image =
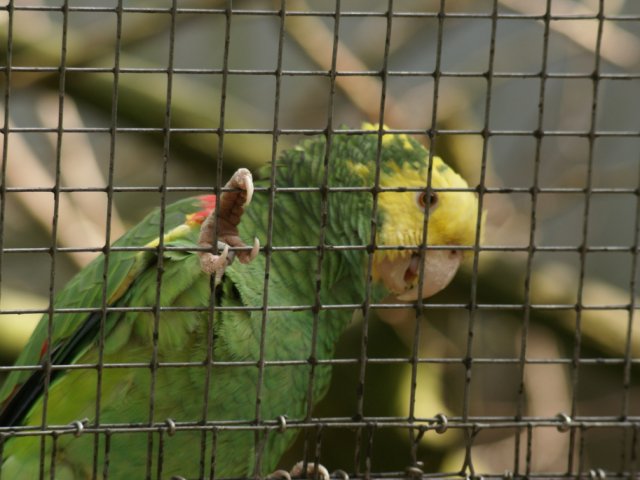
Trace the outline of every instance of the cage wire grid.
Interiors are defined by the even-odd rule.
[[[110,440],[123,433],[139,432],[148,434],[146,469],[148,478],[161,478],[166,438],[180,431],[201,431],[200,477],[215,477],[217,436],[223,431],[255,431],[255,465],[258,472],[266,435],[292,428],[304,432],[304,455],[306,462],[321,461],[331,446],[322,441],[333,428],[355,430],[352,465],[328,465],[346,470],[351,477],[380,478],[428,477],[638,478],[640,418],[632,414],[632,379],[640,359],[632,355],[640,218],[640,187],[595,187],[593,181],[595,142],[602,138],[639,138],[637,129],[605,130],[596,128],[602,80],[639,79],[638,72],[612,73],[601,71],[603,31],[607,22],[639,22],[640,15],[605,14],[605,0],[598,1],[596,14],[552,14],[553,0],[546,0],[543,14],[505,13],[494,0],[488,12],[447,12],[448,1],[442,0],[434,11],[403,11],[391,0],[380,11],[348,10],[335,1],[335,10],[296,10],[283,0],[274,8],[241,9],[230,1],[220,8],[183,8],[177,0],[167,7],[129,7],[121,0],[115,6],[73,5],[74,1],[53,5],[9,1],[3,9],[6,21],[2,172],[0,191],[0,282],[9,280],[2,267],[7,256],[34,253],[50,255],[48,308],[2,308],[2,314],[46,314],[50,320],[54,313],[100,313],[99,358],[97,364],[52,364],[48,349],[41,366],[0,366],[0,374],[18,369],[44,372],[44,413],[40,426],[0,427],[0,460],[5,442],[16,436],[37,436],[53,444],[52,458],[40,457],[41,479],[49,464],[55,465],[57,441],[65,435],[94,435],[92,478],[108,477]],[[468,301],[438,301],[376,304],[370,301],[370,282],[363,304],[326,304],[321,302],[319,279],[312,304],[288,306],[269,304],[269,271],[278,251],[316,251],[318,273],[327,252],[352,249],[368,251],[367,273],[370,279],[375,248],[429,250],[449,247],[426,245],[429,210],[425,209],[422,245],[375,246],[376,222],[372,219],[369,245],[326,245],[325,241],[328,195],[340,191],[368,191],[373,195],[375,214],[380,191],[407,191],[407,187],[383,188],[379,185],[380,151],[385,133],[420,135],[429,138],[431,156],[445,137],[472,135],[482,138],[481,164],[477,191],[479,200],[475,246],[465,248],[472,253]],[[54,308],[55,282],[61,255],[72,253],[103,253],[106,273],[111,251],[176,251],[176,247],[164,247],[164,212],[168,194],[222,193],[223,189],[225,141],[231,135],[270,135],[271,185],[255,191],[269,197],[269,221],[262,252],[266,265],[262,306],[252,307],[224,307],[216,304],[213,294],[208,307],[160,307],[160,293],[163,280],[163,255],[157,255],[156,303],[147,307],[117,307],[108,305],[105,272],[101,308]],[[375,120],[382,125],[390,115],[386,110],[387,84],[391,78],[422,77],[434,80],[430,129],[379,127],[376,184],[372,187],[328,187],[329,154],[324,155],[324,183],[316,187],[276,188],[274,180],[279,146],[283,137],[326,135],[328,150],[339,124],[334,118],[339,80],[345,78],[379,78],[381,95],[375,106]],[[102,380],[105,369],[149,368],[151,375],[148,422],[107,424],[100,421]],[[169,417],[165,422],[154,421],[156,374],[162,368],[202,367],[206,380],[202,422],[184,422]],[[112,215],[116,193],[158,193],[160,201],[159,247],[110,247]],[[322,200],[321,235],[317,246],[271,246],[275,196],[297,192],[320,192]],[[212,369],[233,366],[256,366],[258,373],[254,417],[241,421],[212,421],[206,417]],[[161,311],[209,312],[208,356],[204,363],[159,361],[157,340]],[[60,195],[73,192],[106,194],[105,247],[66,247],[58,245]],[[70,425],[50,425],[47,419],[47,405],[52,372],[92,368],[97,374],[97,401],[93,423],[79,418]],[[73,12],[115,15],[116,27],[113,68],[68,65],[67,37],[69,17]],[[175,36],[178,17],[189,14],[224,18],[224,46],[221,68],[176,68]],[[62,18],[60,64],[52,66],[14,65],[14,17],[21,12],[47,12]],[[155,341],[151,362],[104,363],[105,319],[109,312],[152,312]],[[124,67],[121,63],[123,16],[136,13],[169,16],[168,65],[161,67]],[[66,75],[90,73],[112,74],[110,125],[103,127],[65,127]],[[218,127],[212,128],[173,126],[174,79],[181,75],[217,75],[222,80]],[[28,133],[55,134],[54,188],[11,186],[7,180],[10,146],[14,136]],[[218,137],[215,188],[169,185],[168,178],[172,163],[171,142],[175,134],[210,134]],[[330,69],[291,70],[284,67],[285,20],[294,17],[316,17],[331,22],[332,41]],[[231,128],[226,123],[226,100],[229,77],[264,76],[275,79],[272,128]],[[257,311],[262,315],[259,361],[228,362],[213,360],[213,319],[216,312],[228,310]],[[52,193],[51,246],[41,247],[6,246],[7,197],[17,193]],[[109,135],[107,188],[62,185],[63,137],[79,133]],[[305,419],[262,418],[261,408],[264,369],[287,364],[310,367]],[[518,193],[531,196],[527,245],[481,245],[481,213],[487,196]],[[275,69],[230,68],[232,19],[248,16],[277,18],[277,64]],[[12,76],[25,73],[57,75],[57,127],[12,125]],[[444,27],[452,19],[485,20],[491,22],[488,67],[480,71],[450,71],[442,69]],[[121,126],[119,118],[120,77],[125,74],[166,76],[165,108],[162,127]],[[281,125],[281,100],[286,94],[281,82],[288,77],[323,77],[329,80],[329,105],[326,125],[322,128],[286,128]],[[122,186],[115,183],[118,135],[123,134],[162,134],[161,184],[154,186]],[[543,22],[542,66],[538,72],[496,70],[494,63],[499,22],[519,19]],[[548,59],[552,23],[562,21],[597,20],[593,71],[586,73],[549,71]],[[397,70],[388,66],[393,22],[400,18],[433,18],[437,23],[434,70]],[[342,20],[348,18],[379,18],[385,22],[382,68],[369,70],[340,70],[337,63]],[[478,302],[479,261],[482,252],[526,254],[523,301],[519,303]],[[464,373],[461,414],[420,417],[416,409],[420,365],[463,365]],[[582,79],[592,82],[589,128],[572,130],[544,129],[546,84],[553,79]],[[440,83],[445,78],[477,78],[487,82],[481,129],[438,128]],[[537,124],[534,129],[500,129],[491,127],[494,81],[513,78],[539,80]],[[509,136],[534,138],[535,148],[532,183],[526,187],[485,185],[490,139]],[[584,194],[579,245],[537,245],[538,199],[545,194]],[[630,254],[629,302],[591,305],[583,300],[588,254],[608,252]],[[571,252],[579,255],[575,303],[536,303],[531,292],[535,255],[548,252]],[[274,361],[264,358],[269,311],[308,311],[313,325],[312,350],[308,359]],[[543,187],[540,181],[544,139],[552,137],[582,138],[588,141],[585,187]],[[636,196],[632,245],[590,245],[588,240],[593,197],[603,194]],[[403,416],[373,416],[365,414],[365,399],[371,365],[410,365],[409,415]],[[555,416],[528,416],[524,372],[534,365],[559,365],[570,369],[571,400],[568,409]],[[470,406],[476,369],[483,366],[512,365],[518,369],[515,415],[474,415]],[[358,392],[354,416],[326,417],[313,415],[313,383],[319,365],[354,365],[358,373],[356,383],[348,386]],[[360,310],[364,319],[359,327],[360,349],[347,357],[324,360],[315,358],[319,312],[329,309]],[[588,365],[616,365],[622,367],[622,402],[616,415],[580,415],[576,393]],[[531,317],[538,311],[575,311],[574,347],[567,358],[529,357]],[[378,357],[368,355],[372,311],[413,308],[416,318],[409,355]],[[586,311],[627,311],[625,354],[615,357],[583,357],[582,319]],[[462,356],[427,357],[420,354],[420,340],[429,335],[419,317],[445,309],[466,312],[466,345]],[[518,312],[522,321],[518,354],[511,357],[474,356],[479,312]],[[444,472],[426,469],[420,447],[421,438],[448,431],[462,431],[463,460],[459,470]],[[476,437],[491,430],[513,431],[513,450],[508,471],[483,471],[474,466]],[[538,472],[531,465],[535,456],[534,431],[553,428],[569,437],[564,471]],[[410,438],[404,470],[380,471],[373,469],[375,437],[381,429],[400,429]],[[623,431],[618,460],[606,469],[588,465],[585,451],[591,432],[611,428]],[[359,135],[367,131],[355,128],[340,133]],[[430,173],[425,191],[432,191]],[[49,339],[54,330],[48,321]]]

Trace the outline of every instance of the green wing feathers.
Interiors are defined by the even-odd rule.
[[[53,352],[62,346],[76,331],[91,314],[86,312],[76,313],[53,313],[51,346],[47,341],[48,323],[48,315],[43,317],[16,363],[20,365],[39,365],[47,350]],[[56,297],[53,309],[100,309],[103,304],[103,283],[105,259],[101,254],[69,282]],[[122,251],[117,250],[109,253],[109,268],[107,279],[106,297],[112,301],[107,302],[107,306],[115,304],[126,292],[123,286],[132,283],[143,268],[155,259],[153,252],[143,252],[134,250]],[[113,247],[143,247],[160,234],[160,211],[154,211],[139,224],[114,243]],[[185,222],[185,216],[201,209],[202,200],[192,198],[174,204],[167,208],[165,215],[165,231],[169,231]],[[31,375],[32,371],[16,371],[11,374],[0,391],[0,407],[15,390]]]

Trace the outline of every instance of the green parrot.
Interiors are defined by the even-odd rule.
[[[450,282],[465,253],[459,246],[475,245],[479,213],[477,195],[467,189],[467,183],[438,157],[433,156],[430,169],[428,150],[407,135],[381,133],[376,125],[364,125],[368,131],[359,135],[337,131],[328,143],[324,136],[310,138],[281,155],[273,169],[266,166],[263,179],[255,182],[247,169],[238,169],[220,196],[208,195],[185,199],[152,213],[112,245],[108,256],[101,255],[75,276],[55,298],[53,316],[44,315],[25,348],[0,391],[0,479],[5,480],[39,478],[73,479],[199,478],[210,475],[214,456],[216,477],[246,477],[270,473],[295,437],[295,428],[255,430],[262,422],[310,420],[312,407],[326,394],[330,379],[330,366],[320,361],[333,358],[335,344],[352,319],[353,309],[339,306],[379,302],[390,296],[409,303],[435,294]],[[445,247],[420,253],[426,211],[428,209],[427,244]],[[370,248],[373,222],[376,248]],[[251,247],[240,239],[256,237]]]

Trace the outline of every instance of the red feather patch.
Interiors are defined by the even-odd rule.
[[[45,340],[42,345],[41,347],[40,354],[40,360],[42,360],[46,353],[48,349],[49,345],[49,341],[47,340]]]
[[[189,224],[202,224],[215,208],[216,204],[216,195],[204,195],[198,197],[201,203],[201,207],[202,209],[194,213],[187,215],[186,222]]]

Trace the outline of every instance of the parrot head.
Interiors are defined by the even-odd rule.
[[[470,190],[466,181],[436,155],[430,158],[428,150],[417,141],[403,134],[383,134],[380,156],[379,186],[383,188],[378,195],[376,245],[391,248],[375,249],[373,263],[373,280],[384,284],[387,290],[402,301],[413,301],[433,295],[447,286],[454,276],[467,250],[458,247],[475,245],[478,220],[478,201],[476,193]],[[378,147],[378,126],[365,124],[366,129],[375,130],[376,135],[363,135],[369,138],[369,155],[348,161],[349,169],[370,184],[373,180],[373,161],[366,157],[372,155],[371,143],[375,144],[376,155]],[[420,246],[423,242],[425,218],[427,218],[426,245],[439,247],[425,250],[423,254],[417,249],[397,248],[404,245]],[[427,181],[429,177],[430,161],[433,162],[430,175],[430,188],[427,192]],[[439,191],[439,189],[462,189],[462,191]],[[421,270],[423,279],[421,290],[420,283]],[[383,191],[392,187],[397,191]]]

